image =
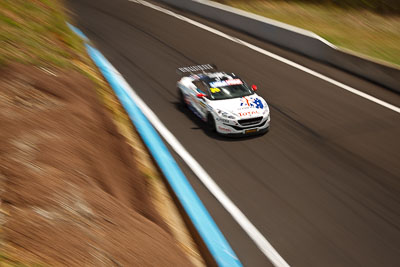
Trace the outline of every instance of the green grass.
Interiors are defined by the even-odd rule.
[[[56,66],[62,68],[75,68],[74,60],[87,62],[87,58],[82,56],[84,53],[84,48],[81,40],[69,29],[65,23],[66,19],[63,8],[59,0],[0,0],[0,61],[2,65],[12,61],[35,65],[52,66]]]
[[[14,259],[4,254],[0,253],[0,267],[44,267],[44,265],[38,263],[26,264]]]
[[[323,5],[314,3],[297,1],[261,0],[215,0],[215,1],[263,16],[311,31],[317,34],[337,46],[345,48],[368,56],[395,64],[400,65],[400,15],[385,15],[373,12],[366,9],[344,8],[328,4]]]

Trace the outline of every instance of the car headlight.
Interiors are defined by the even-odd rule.
[[[217,109],[217,114],[221,117],[229,119],[235,119],[236,117],[229,113],[221,110]]]

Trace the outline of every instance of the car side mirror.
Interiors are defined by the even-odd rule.
[[[251,87],[253,91],[257,91],[257,89],[258,89],[256,85],[253,84]]]
[[[195,96],[200,99],[204,97],[206,97],[206,95],[202,93],[200,93]]]

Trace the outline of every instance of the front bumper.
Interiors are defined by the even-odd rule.
[[[238,124],[232,125],[234,123],[227,123],[222,120],[216,120],[216,131],[221,134],[225,135],[238,136],[251,135],[255,135],[264,133],[268,131],[270,126],[270,116],[265,116],[261,121],[260,123],[253,125],[242,126]]]

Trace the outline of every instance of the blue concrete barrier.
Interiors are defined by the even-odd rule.
[[[217,264],[222,267],[238,267],[242,265],[234,252],[195,192],[158,134],[149,121],[132,98],[128,95],[127,90],[131,90],[124,81],[122,77],[99,51],[92,46],[86,43],[85,45],[88,53],[112,88],[126,111],[141,137],[181,204],[203,241],[212,256]],[[85,41],[89,40],[81,31],[72,25],[68,24],[71,29]]]

